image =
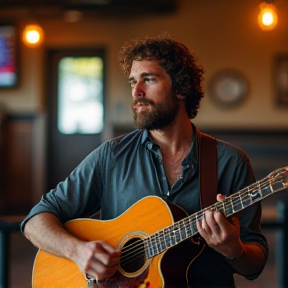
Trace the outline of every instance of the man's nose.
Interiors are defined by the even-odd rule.
[[[133,98],[141,98],[145,97],[145,93],[144,88],[142,83],[139,82],[135,84],[133,88],[132,93]]]

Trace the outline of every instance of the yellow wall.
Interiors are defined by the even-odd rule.
[[[109,123],[118,123],[128,124],[132,123],[130,109],[130,89],[126,78],[118,68],[116,62],[117,52],[122,43],[135,36],[154,35],[166,31],[179,40],[183,42],[192,50],[196,50],[200,63],[205,67],[205,83],[206,91],[209,80],[214,73],[223,68],[233,68],[239,70],[248,79],[250,88],[247,100],[236,108],[230,109],[223,109],[215,105],[211,100],[207,92],[198,115],[195,121],[199,126],[209,128],[288,129],[288,108],[275,106],[275,96],[273,84],[273,64],[274,58],[277,54],[288,53],[288,1],[280,0],[274,1],[278,8],[279,22],[275,30],[268,32],[261,31],[257,24],[257,15],[259,11],[260,0],[180,0],[177,13],[162,15],[140,15],[104,17],[100,15],[90,16],[78,23],[66,23],[62,17],[45,14],[38,19],[45,32],[45,43],[40,48],[32,49],[26,47],[20,42],[20,83],[16,89],[0,89],[0,105],[5,106],[10,113],[24,113],[45,112],[45,48],[75,47],[82,48],[102,46],[107,49],[106,65],[107,79],[106,93],[107,99],[106,115]],[[0,11],[0,18],[4,21],[14,21],[18,26],[22,30],[28,19],[28,13],[22,9],[6,10]]]

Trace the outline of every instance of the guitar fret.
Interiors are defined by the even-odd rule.
[[[162,240],[161,235],[162,237],[161,232],[160,230],[157,234],[156,232],[156,238],[155,236],[156,240],[156,251],[159,253],[165,250],[166,249],[163,249],[162,243],[161,238]]]
[[[182,239],[184,239],[188,238],[192,236],[192,232],[191,227],[192,229],[190,222],[190,218],[186,219],[184,219],[183,224],[184,236],[183,234]]]
[[[243,202],[243,208],[248,207],[251,203],[252,205],[252,203],[251,199],[249,195],[250,193],[249,194],[249,189],[247,189],[243,192],[242,197],[242,202],[243,200],[242,204]]]
[[[271,185],[265,185],[267,186],[261,189],[263,197],[265,197],[273,193],[273,189],[272,189]],[[259,182],[259,186],[261,185]]]
[[[233,211],[234,213],[239,211],[242,210],[243,206],[242,205],[242,200],[240,196],[238,194],[235,198],[235,202],[233,206]]]
[[[228,198],[223,201],[224,203],[224,208],[225,214],[227,217],[233,214],[233,208],[232,199],[230,198]]]
[[[192,220],[191,229],[193,230],[191,231],[192,233],[193,236],[196,232],[198,232],[197,224],[196,223],[196,219],[197,221],[196,217],[191,218]]]
[[[188,238],[192,236],[191,231],[192,233],[191,228],[192,228],[190,222],[190,217],[186,219],[185,219],[183,227],[184,227],[185,233],[185,237],[182,237],[183,239]]]
[[[150,258],[152,258],[154,256],[153,249],[152,241],[152,237],[148,237],[146,240],[147,245],[146,248],[147,257]]]
[[[171,240],[169,234],[170,228],[165,228],[164,231],[166,247],[168,248],[171,247]]]
[[[158,246],[159,244],[157,240],[157,232],[152,239],[153,239],[153,249],[154,255],[156,255],[160,252],[158,248],[160,248]]]
[[[193,224],[193,220],[194,222],[196,221],[192,219],[194,219],[193,216],[192,216],[187,219],[189,220],[185,222],[187,222],[186,232],[187,230],[188,237],[191,237],[194,233],[193,234],[194,229]]]
[[[250,203],[251,205],[253,202],[252,196],[250,192],[249,193],[249,189],[248,187],[248,191]]]
[[[176,243],[178,243],[182,240],[181,235],[181,228],[178,226],[176,231],[175,232]]]
[[[164,231],[163,230],[159,232],[159,236],[161,240],[160,242],[161,246],[161,251],[163,251],[167,249],[167,247],[165,241],[164,235]]]
[[[202,210],[202,211],[197,212],[195,216],[196,216],[196,221],[199,221],[203,219],[204,217],[204,211],[206,210]]]
[[[216,211],[224,212],[225,214],[225,211],[224,202],[219,202],[220,203],[216,203],[214,206],[213,204],[213,209],[214,207]]]
[[[170,233],[171,245],[172,246],[173,246],[177,243],[175,237],[173,229]]]
[[[180,235],[181,239],[185,239],[189,237],[188,233],[187,235],[187,230],[185,226],[181,228],[180,231]]]
[[[251,194],[252,203],[258,202],[258,201],[262,199],[262,195],[261,191],[257,190],[259,189],[253,189],[255,190],[251,191],[250,196]]]
[[[277,191],[278,186],[277,188],[276,186],[274,190],[272,186],[273,185],[272,179],[269,179],[267,182],[270,184],[266,186],[264,182],[264,188],[261,189],[262,194],[263,198],[273,193],[275,191],[273,190]],[[280,182],[276,182],[277,183],[276,185],[279,185],[280,183],[280,189],[281,189],[283,184]],[[259,186],[260,188],[262,184],[263,186],[263,181],[259,181]],[[275,185],[275,183],[274,184]]]

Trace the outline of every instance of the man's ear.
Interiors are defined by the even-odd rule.
[[[181,100],[185,99],[185,96],[178,94],[176,94],[176,97]]]

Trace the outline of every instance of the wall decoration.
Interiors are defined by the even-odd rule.
[[[275,85],[276,99],[276,103],[280,106],[284,107],[288,107],[288,54],[284,55],[280,55],[276,57],[275,64],[275,74],[274,72],[275,78]]]
[[[16,28],[12,25],[0,25],[0,87],[12,87],[16,86],[18,78],[17,68],[16,45]]]
[[[208,84],[208,92],[213,102],[217,105],[224,108],[230,108],[238,106],[245,100],[248,94],[249,87],[248,82],[244,75],[238,71],[233,69],[224,69],[215,73],[211,78]]]

